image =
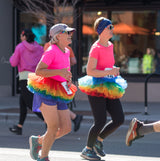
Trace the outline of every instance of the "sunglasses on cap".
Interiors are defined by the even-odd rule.
[[[72,31],[63,31],[60,33],[67,33],[69,35],[74,32]]]
[[[111,24],[108,28],[108,26],[104,27],[110,29],[108,30],[113,30],[114,28],[115,27]]]

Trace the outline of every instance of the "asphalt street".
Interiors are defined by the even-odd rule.
[[[159,139],[160,137],[158,133],[148,135],[141,139],[135,141],[131,147],[127,147],[125,144],[125,136],[129,125],[122,125],[120,128],[107,138],[104,142],[104,148],[107,155],[101,159],[104,161],[160,161],[160,155],[159,151],[160,145]],[[28,139],[30,135],[41,135],[45,132],[45,128],[44,124],[40,121],[33,121],[27,120],[24,127],[22,136],[15,135],[9,132],[8,128],[14,123],[9,120],[7,121],[1,121],[0,124],[1,131],[0,134],[0,161],[20,161],[24,160],[31,161],[29,153],[29,146]],[[83,161],[84,159],[80,157],[81,152],[85,145],[87,137],[87,133],[91,124],[84,120],[81,125],[81,127],[78,132],[73,132],[73,131],[69,134],[60,139],[55,141],[49,156],[51,161]]]
[[[128,129],[130,121],[134,116],[141,120],[147,122],[151,122],[159,120],[159,116],[160,112],[159,103],[149,103],[148,115],[144,115],[144,108],[143,103],[136,102],[132,103],[122,102],[125,114],[125,121],[123,125],[111,135],[105,139],[104,144],[104,149],[107,155],[101,159],[104,161],[160,161],[160,151],[159,153],[160,145],[160,134],[158,133],[150,134],[141,139],[135,141],[131,147],[127,147],[125,144],[125,139],[126,133]],[[13,97],[7,98],[3,97],[5,98],[0,98],[0,157],[0,161],[21,161],[23,160],[28,161],[32,161],[29,154],[29,145],[28,140],[31,135],[42,135],[45,131],[45,127],[44,123],[40,120],[31,112],[28,113],[23,129],[23,135],[20,136],[12,134],[9,130],[9,127],[18,122],[19,113],[18,112],[18,97]],[[80,157],[81,151],[85,147],[87,138],[88,131],[93,121],[89,106],[88,101],[82,100],[76,100],[76,106],[74,109],[75,113],[80,113],[84,115],[82,123],[80,128],[78,132],[74,132],[74,131],[58,140],[55,141],[50,152],[49,157],[51,161],[84,161],[84,159]],[[108,121],[110,118],[108,116]]]

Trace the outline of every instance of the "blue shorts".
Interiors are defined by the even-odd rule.
[[[57,110],[64,110],[68,109],[68,107],[66,103],[64,103],[57,101],[45,98],[42,97],[37,94],[34,94],[33,103],[32,111],[33,110],[35,112],[40,112],[39,107],[40,109],[41,104],[44,103],[44,104],[53,106],[57,105]]]

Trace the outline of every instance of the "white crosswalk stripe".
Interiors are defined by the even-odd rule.
[[[34,161],[30,158],[29,154],[29,150],[27,149],[22,149],[4,148],[0,148],[0,161],[23,161],[21,160]],[[50,153],[50,157],[49,157],[51,161],[83,161],[85,160],[80,157],[80,152],[76,152],[62,151],[51,151]],[[104,161],[145,161],[159,161],[160,159],[159,157],[149,157],[137,156],[119,155],[115,155],[107,154],[105,158],[104,156],[102,159]]]

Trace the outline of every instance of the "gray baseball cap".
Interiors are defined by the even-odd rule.
[[[53,37],[57,34],[63,31],[74,31],[77,29],[73,28],[72,28],[65,24],[61,23],[54,25],[50,28],[49,35],[51,37]]]

